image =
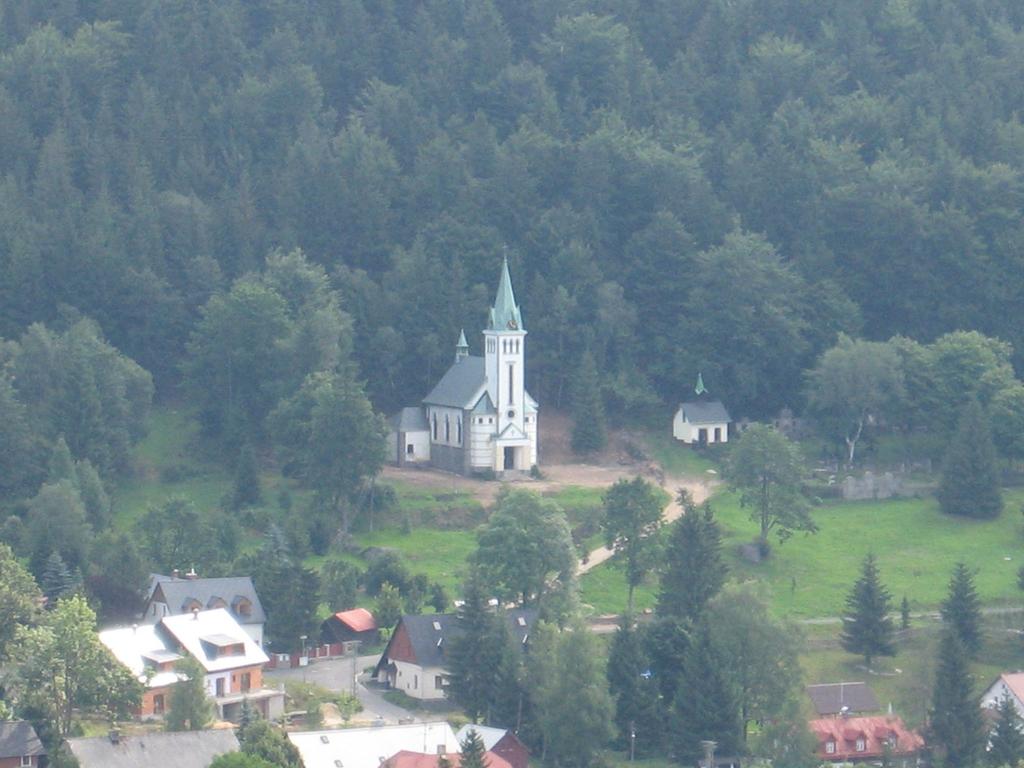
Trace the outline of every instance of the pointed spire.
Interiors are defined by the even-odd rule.
[[[706,393],[707,391],[703,382],[702,375],[699,371],[695,390],[695,394],[699,396]]]
[[[501,276],[495,299],[494,305],[490,311],[489,324],[489,330],[501,331],[506,330],[523,330],[520,310],[516,302],[511,281],[506,253],[503,259]]]
[[[460,335],[456,345],[455,362],[457,363],[466,358],[469,357],[469,347],[464,333],[464,329],[460,329]]]

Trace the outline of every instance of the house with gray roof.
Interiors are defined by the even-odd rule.
[[[34,768],[43,764],[46,757],[46,751],[31,723],[24,721],[0,721],[0,768],[23,768],[30,767]]]
[[[266,616],[251,578],[247,576],[216,578],[199,578],[193,571],[182,577],[176,572],[170,576],[154,574],[151,579],[150,592],[143,615],[143,623],[154,624],[166,617],[219,608],[227,610],[258,646],[262,647]]]
[[[705,445],[727,443],[730,419],[729,413],[721,401],[711,398],[704,385],[702,375],[698,374],[697,384],[694,390],[695,395],[693,399],[681,403],[675,414],[673,421],[673,436],[685,444]]]
[[[108,736],[67,739],[67,745],[81,768],[206,768],[220,755],[239,751],[240,746],[233,730],[215,730],[170,732],[156,731],[135,735],[124,735],[113,729]]]
[[[423,614],[419,615],[403,615],[395,629],[373,673],[374,678],[414,698],[425,700],[445,699],[449,666],[448,651],[451,641],[462,632],[460,617],[456,614]],[[521,647],[525,648],[538,615],[535,608],[518,608],[504,611],[503,615],[513,636]]]
[[[515,300],[507,260],[503,264],[495,301],[489,312],[488,325],[483,331],[483,356],[471,355],[465,333],[460,332],[452,365],[418,406],[404,408],[391,418],[388,440],[388,453],[391,462],[399,466],[418,465],[435,467],[460,474],[489,473],[500,474],[529,471],[538,461],[537,436],[538,404],[525,389],[525,370],[526,334],[520,309]]]

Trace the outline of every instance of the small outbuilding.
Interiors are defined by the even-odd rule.
[[[364,643],[373,643],[379,638],[379,630],[374,615],[364,608],[355,608],[350,610],[335,613],[323,622],[321,626],[321,642],[326,645],[358,641]]]
[[[0,722],[0,768],[34,768],[45,764],[46,756],[46,751],[30,722],[23,721]]]
[[[694,399],[681,403],[675,414],[673,421],[673,436],[685,444],[706,445],[728,443],[730,415],[722,402],[710,397],[704,385],[701,374],[698,375]]]

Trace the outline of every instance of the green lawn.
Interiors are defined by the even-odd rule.
[[[726,556],[735,578],[761,580],[769,586],[776,614],[795,618],[839,615],[847,592],[857,576],[862,559],[870,551],[876,553],[882,577],[897,603],[906,594],[914,610],[935,608],[944,596],[953,564],[961,560],[976,570],[976,587],[985,604],[1013,604],[1023,598],[1016,584],[1016,572],[1024,562],[1024,523],[1019,514],[1024,493],[1018,489],[1006,494],[1006,508],[999,520],[977,521],[941,515],[933,498],[876,502],[836,503],[816,508],[813,513],[820,530],[816,535],[797,534],[784,544],[775,544],[770,559],[757,565],[739,559],[738,545],[753,540],[758,530],[733,493],[721,492],[712,501],[725,533]],[[625,605],[625,586],[621,570],[604,564],[582,578],[583,599],[599,613],[620,612]],[[653,590],[645,589],[638,594],[637,607],[649,607]]]
[[[394,550],[399,553],[408,565],[412,573],[424,573],[431,581],[441,583],[451,594],[461,592],[461,584],[466,572],[466,562],[469,555],[476,547],[476,538],[474,532],[443,530],[428,528],[415,528],[409,533],[403,533],[398,529],[388,529],[356,535],[357,544],[365,547],[376,546]]]
[[[700,477],[712,469],[717,469],[719,459],[724,453],[725,448],[721,446],[699,450],[680,442],[673,437],[670,429],[659,429],[646,433],[644,441],[649,453],[663,468],[666,474]]]

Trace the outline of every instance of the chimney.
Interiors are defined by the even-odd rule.
[[[138,625],[137,623],[133,623],[132,626],[133,635],[137,633]]]
[[[119,744],[120,740],[120,733],[119,729],[115,727],[110,729],[108,733],[108,737],[110,742],[115,745]]]
[[[193,620],[198,620],[198,616],[199,610],[197,607],[193,607],[191,613],[192,611],[192,616]]]
[[[185,576],[186,579],[191,580],[195,580],[199,577],[193,566]]]

